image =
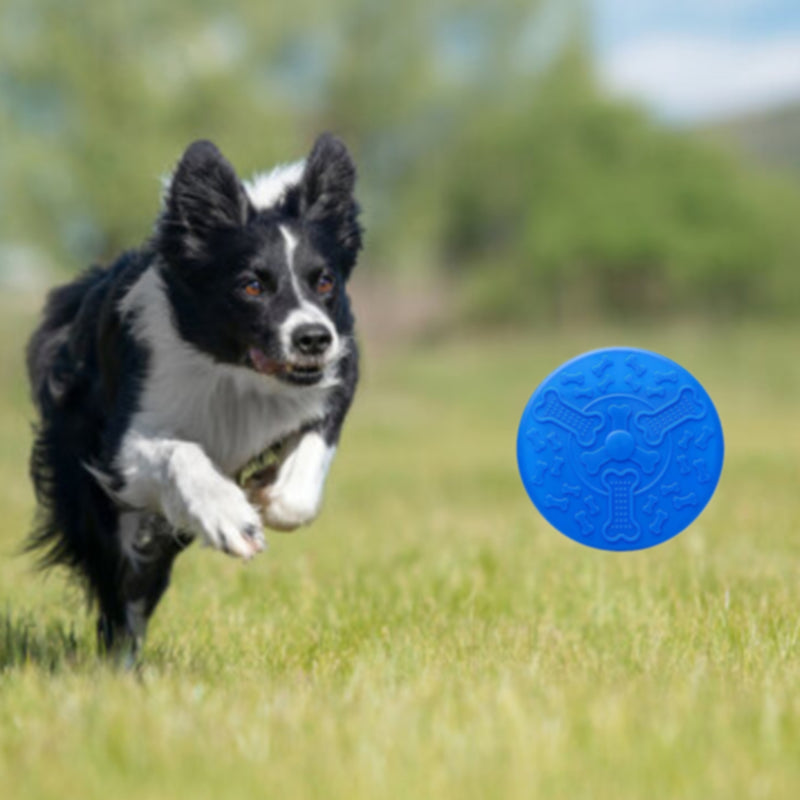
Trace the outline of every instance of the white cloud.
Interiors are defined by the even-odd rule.
[[[654,36],[638,40],[607,53],[599,65],[602,82],[613,93],[642,101],[659,115],[677,121],[696,121],[761,109],[800,97],[800,33],[770,39],[739,41],[697,36]]]

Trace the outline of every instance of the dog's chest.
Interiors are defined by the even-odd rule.
[[[299,391],[275,391],[261,376],[244,374],[238,369],[196,364],[190,369],[182,369],[176,363],[170,366],[161,364],[152,374],[143,394],[141,408],[134,421],[135,426],[148,432],[199,443],[218,468],[232,476],[254,457],[292,433],[322,418],[326,410],[327,390],[310,388]]]
[[[218,363],[183,340],[175,329],[162,280],[156,269],[148,269],[120,303],[120,309],[135,341],[146,350],[148,367],[139,393],[138,408],[131,421],[131,428],[147,436],[188,441],[199,444],[216,465],[227,474],[233,475],[254,457],[292,433],[325,417],[331,386],[293,387],[244,367]]]

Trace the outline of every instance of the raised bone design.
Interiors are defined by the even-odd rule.
[[[597,378],[600,378],[607,369],[611,367],[613,363],[607,355],[603,355],[600,361],[596,363],[592,366],[591,370]]]
[[[585,536],[589,536],[594,531],[595,527],[589,520],[585,511],[581,510],[575,514],[574,519],[580,525],[581,533]]]
[[[563,402],[555,389],[548,389],[540,402],[534,410],[535,417],[541,421],[549,421],[553,422],[576,436],[578,443],[584,446],[590,446],[595,442],[598,431],[602,428],[604,423],[602,415],[598,412],[585,413]]]
[[[544,461],[540,460],[536,462],[531,478],[531,482],[535,485],[543,485],[545,473],[548,467],[548,463]]]
[[[643,506],[643,510],[645,514],[651,515],[654,511],[658,501],[658,496],[650,494],[647,499]]]
[[[675,509],[679,510],[687,506],[697,506],[698,504],[697,497],[693,492],[685,496],[674,496],[672,502]]]
[[[637,381],[632,373],[625,377],[625,381],[633,392],[637,393],[641,390],[642,386],[641,382]]]
[[[574,486],[567,483],[562,483],[562,492],[567,495],[570,495],[576,498],[580,496],[581,489],[579,485]]]
[[[566,373],[561,376],[561,381],[562,385],[576,384],[577,385],[583,385],[585,381],[585,377],[583,373],[577,372],[579,373]]]
[[[678,376],[676,371],[673,370],[665,372],[656,372],[654,378],[656,384],[660,384],[667,383],[676,384],[678,380]]]
[[[595,451],[583,453],[580,458],[588,472],[593,475],[597,474],[604,465],[610,461],[632,461],[640,466],[646,474],[651,474],[660,459],[659,453],[639,448],[636,444],[634,438],[627,430],[631,409],[628,405],[614,406],[608,407],[608,412],[611,419],[611,431],[606,438],[602,447]]]
[[[705,416],[706,412],[704,405],[696,400],[694,389],[685,386],[674,401],[653,412],[640,412],[636,419],[636,425],[644,434],[645,441],[650,445],[654,446],[661,443],[666,433],[686,421],[692,419],[699,419]]]
[[[699,458],[692,461],[693,465],[697,471],[698,475],[697,479],[700,484],[711,482],[712,478],[707,465],[704,459]]]
[[[687,456],[685,454],[681,454],[676,457],[676,461],[679,467],[680,473],[683,475],[687,475],[691,473],[691,468],[689,465]]]
[[[531,428],[526,432],[526,437],[531,443],[535,451],[540,452],[545,449],[547,443],[537,428]]]
[[[653,522],[649,526],[650,531],[655,534],[660,535],[664,524],[668,518],[668,514],[662,509],[658,509]]]
[[[586,495],[583,499],[583,501],[592,516],[595,516],[599,514],[601,509],[600,508],[595,501],[593,495]]]
[[[631,411],[630,406],[626,405],[614,405],[608,407],[608,412],[611,419],[611,426],[612,430],[627,429],[628,421]]]
[[[698,449],[705,450],[714,434],[713,430],[709,426],[704,426],[701,432],[695,440],[695,445]]]
[[[603,527],[603,535],[609,541],[613,542],[622,539],[629,541],[634,541],[639,538],[641,530],[634,516],[634,490],[638,482],[638,477],[635,471],[631,470],[618,471],[614,470],[607,470],[602,476],[602,481],[608,490],[609,502],[609,516]]]
[[[608,376],[600,381],[597,386],[601,393],[605,393],[610,387],[614,383],[614,379],[610,376]]]
[[[565,462],[564,458],[558,456],[554,456],[553,460],[549,471],[552,476],[556,477],[560,477]]]
[[[557,508],[564,512],[568,511],[569,503],[569,498],[562,498],[556,497],[551,494],[545,496],[543,503],[546,508]]]
[[[632,354],[625,359],[626,364],[640,379],[647,370],[639,361],[636,355]]]

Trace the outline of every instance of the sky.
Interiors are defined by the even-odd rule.
[[[640,100],[658,117],[677,124],[689,124],[735,116],[766,109],[800,99],[800,0],[590,0],[593,18],[592,31],[599,71],[604,85],[615,94]]]

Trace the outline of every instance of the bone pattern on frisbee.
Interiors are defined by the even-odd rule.
[[[571,537],[605,549],[637,549],[670,538],[691,522],[712,496],[722,463],[722,435],[715,409],[702,386],[679,365],[657,354],[620,348],[580,356],[552,374],[533,395],[519,428],[518,455],[523,480],[532,499],[551,523]],[[600,527],[591,521],[599,516]]]

